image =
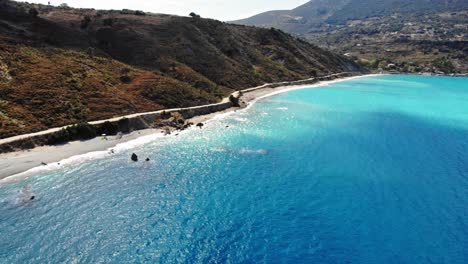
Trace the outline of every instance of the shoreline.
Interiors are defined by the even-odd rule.
[[[106,157],[111,155],[115,149],[123,151],[165,136],[163,129],[147,128],[129,133],[122,136],[108,136],[104,139],[100,137],[84,141],[72,141],[62,145],[52,146],[41,146],[30,149],[0,154],[0,184],[6,182],[27,178],[41,172],[52,171],[76,162]],[[272,87],[265,85],[249,89],[243,90],[239,100],[242,100],[243,107],[230,107],[223,110],[206,114],[196,115],[186,120],[195,124],[215,121],[218,116],[223,117],[236,112],[238,110],[245,110],[249,108],[258,101],[271,96],[295,90],[311,88],[317,88],[327,86],[334,83],[377,76],[384,76],[381,74],[364,74],[356,76],[347,77],[330,80],[320,81],[313,84],[287,85]],[[188,131],[197,127],[191,127]]]

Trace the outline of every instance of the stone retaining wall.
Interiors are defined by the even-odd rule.
[[[162,110],[154,112],[131,115],[108,120],[89,122],[88,124],[96,131],[98,135],[104,134],[109,135],[115,135],[119,132],[126,133],[139,130],[156,127],[159,121],[166,119],[173,113],[179,113],[185,120],[196,116],[209,114],[222,111],[230,108],[235,105],[229,100],[223,100],[223,102],[215,104],[186,108]],[[55,145],[50,142],[55,142],[66,143],[68,140],[60,140],[60,137],[63,137],[63,130],[69,128],[73,128],[73,125],[29,135],[25,135],[12,138],[4,139],[5,143],[0,143],[0,153],[6,153],[21,150],[25,150],[40,146],[49,145]],[[72,140],[88,139],[90,138],[77,138]],[[234,94],[239,98],[241,93]]]

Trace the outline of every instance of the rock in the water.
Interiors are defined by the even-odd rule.
[[[131,160],[135,162],[139,161],[138,160],[138,157],[134,152],[131,157]]]
[[[203,123],[197,123],[199,124],[195,125],[201,129],[204,125]]]
[[[151,160],[148,158],[147,157],[145,161],[148,162]]]

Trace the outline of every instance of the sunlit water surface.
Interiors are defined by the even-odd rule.
[[[337,83],[323,88],[296,90],[264,99],[250,108],[209,124],[200,130],[192,130],[101,158],[80,163],[24,180],[0,184],[0,263],[298,263],[468,263],[468,78],[400,76],[382,76]],[[19,200],[17,190],[29,185],[37,199],[26,203]],[[142,158],[151,157],[151,162],[131,163],[129,157],[133,151]]]

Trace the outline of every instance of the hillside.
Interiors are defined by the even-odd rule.
[[[246,19],[234,21],[234,23],[247,25],[267,27],[275,27],[296,33],[307,33],[308,29],[319,26],[323,24],[338,25],[344,25],[351,20],[362,20],[375,17],[383,17],[398,14],[409,16],[416,16],[434,14],[446,12],[466,11],[468,7],[468,3],[464,0],[312,0],[292,10],[269,11]]]
[[[323,75],[336,72],[360,70],[361,68],[347,59],[329,52],[275,29],[266,29],[226,24],[218,21],[192,17],[182,17],[145,13],[141,11],[99,11],[25,4],[0,0],[0,138],[86,121],[96,120],[138,112],[142,112],[174,107],[190,106],[216,102],[234,90],[272,82],[308,78],[313,75]]]
[[[267,12],[245,19],[234,21],[231,23],[246,25],[256,26],[269,28],[273,27],[297,34],[303,34],[308,32],[310,28],[316,27],[324,23],[331,16],[348,4],[352,0],[312,0],[292,10],[272,11]]]
[[[251,25],[269,28],[274,27],[302,37],[319,46],[348,56],[355,59],[364,65],[375,69],[382,68],[394,69],[406,72],[425,72],[468,73],[468,36],[468,2],[461,0],[350,0],[313,0],[292,10],[277,12],[268,12],[243,20],[233,22],[237,24]]]
[[[370,1],[356,0],[352,0],[331,15],[326,22],[332,24],[346,24],[347,21],[352,20],[361,20],[373,17],[381,17],[390,16],[395,14],[399,14],[407,16],[414,16],[427,15],[448,12],[465,11],[468,7],[468,2],[465,0],[374,0]]]

